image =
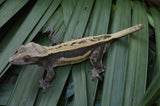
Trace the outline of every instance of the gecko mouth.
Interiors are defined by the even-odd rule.
[[[13,56],[9,58],[9,63],[16,65],[24,65],[24,62],[21,60],[14,59],[16,58],[14,57]],[[15,60],[16,60],[16,61],[15,62]]]
[[[12,57],[9,58],[9,63],[16,65],[18,64],[15,60],[14,62],[14,58]]]
[[[11,63],[15,62],[13,61],[13,57],[10,57],[9,59],[9,63],[13,64]]]

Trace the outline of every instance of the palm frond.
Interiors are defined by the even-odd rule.
[[[5,105],[12,106],[23,105],[30,106],[34,105],[39,106],[55,106],[59,105],[72,106],[72,105],[79,106],[92,106],[96,104],[104,106],[124,106],[151,105],[155,103],[155,101],[159,101],[160,94],[159,90],[160,86],[159,81],[160,74],[159,69],[160,56],[159,37],[160,32],[159,28],[160,18],[160,11],[158,8],[144,2],[136,0],[133,1],[129,0],[32,0],[1,0],[0,3],[0,105]],[[98,78],[91,82],[91,75],[88,71],[93,68],[88,60],[76,65],[70,65],[56,68],[55,71],[56,76],[51,83],[51,86],[46,93],[42,93],[40,89],[37,88],[37,82],[43,78],[45,74],[45,72],[43,68],[36,66],[13,66],[7,62],[9,58],[15,53],[20,45],[25,44],[32,41],[40,44],[49,46],[61,42],[88,36],[92,36],[101,34],[117,32],[124,29],[137,24],[144,24],[145,28],[140,31],[115,41],[107,50],[107,53],[104,55],[103,62],[106,67],[103,81],[98,81]],[[11,78],[13,73],[18,76],[17,80]],[[16,83],[11,84],[12,80],[16,80]],[[152,38],[154,37],[154,31],[155,33],[155,43]],[[152,72],[153,67],[155,71]],[[153,35],[150,35],[152,31]],[[158,75],[152,75],[156,73]]]

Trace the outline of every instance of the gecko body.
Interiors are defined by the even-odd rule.
[[[138,25],[137,25],[113,34],[106,34],[95,36],[86,37],[66,42],[53,46],[43,46],[33,42],[31,42],[26,45],[22,45],[18,48],[18,52],[9,59],[10,64],[21,65],[36,64],[45,68],[47,72],[45,78],[40,81],[39,87],[43,89],[43,91],[47,91],[45,90],[50,86],[49,82],[50,83],[54,76],[54,68],[58,66],[60,66],[79,63],[87,59],[89,59],[93,66],[93,69],[91,70],[92,76],[94,79],[96,77],[101,78],[99,74],[103,72],[104,72],[104,66],[102,63],[103,54],[105,53],[107,47],[111,44],[113,40],[120,38],[129,34],[137,31],[143,28],[145,26],[141,24],[140,24]]]

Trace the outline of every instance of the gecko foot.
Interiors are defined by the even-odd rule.
[[[104,69],[101,70],[94,68],[90,71],[92,75],[92,78],[90,79],[94,80],[96,78],[100,79],[101,81],[102,79],[102,78],[99,74],[103,73],[104,71]]]
[[[38,84],[39,82],[38,88],[42,88],[42,92],[44,93],[48,90],[46,89],[50,87],[50,86],[49,82],[46,82],[46,81],[42,79],[42,80],[39,81]]]

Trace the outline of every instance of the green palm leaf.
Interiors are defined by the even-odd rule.
[[[30,106],[34,105],[39,106],[55,106],[59,105],[72,106],[91,106],[95,105],[110,106],[122,106],[153,105],[160,96],[159,90],[160,86],[159,81],[159,63],[160,59],[159,52],[159,32],[160,34],[159,24],[160,10],[157,8],[147,4],[144,2],[136,0],[133,1],[129,0],[57,0],[37,0],[33,1],[25,0],[1,0],[0,3],[0,105],[7,105],[12,106],[23,105]],[[42,79],[45,73],[44,69],[42,67],[34,66],[14,66],[8,63],[9,57],[13,55],[21,44],[26,44],[32,41],[44,45],[52,45],[52,44],[88,36],[92,36],[100,34],[117,32],[136,24],[144,24],[145,28],[140,31],[115,41],[107,50],[107,52],[104,56],[103,63],[106,67],[103,81],[98,81],[98,78],[91,82],[91,75],[88,71],[93,68],[88,60],[76,65],[70,65],[56,68],[55,71],[56,76],[51,83],[51,86],[46,93],[42,93],[40,89],[37,88],[37,82]],[[155,67],[157,75],[156,76],[150,75],[153,73],[147,75],[147,71],[151,67]],[[155,32],[155,42],[151,39],[149,39],[149,31],[153,33]],[[150,40],[153,44],[153,48],[156,48],[156,51],[149,48]],[[16,74],[18,76],[17,80],[12,77]],[[152,76],[153,81],[146,80]],[[148,55],[148,51],[151,51],[152,56]],[[152,66],[156,61],[158,66]],[[16,83],[10,83],[16,81]],[[150,86],[146,85],[150,83]]]

